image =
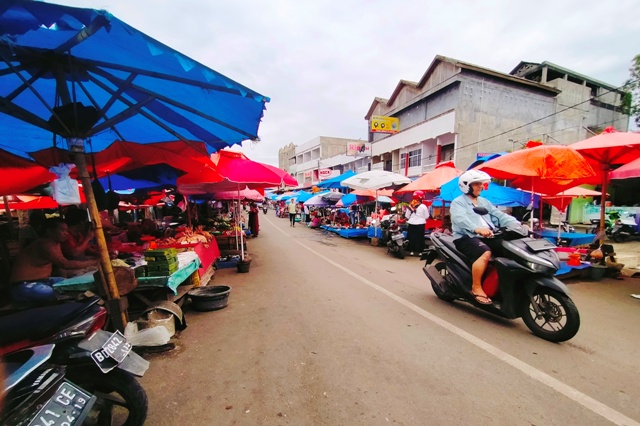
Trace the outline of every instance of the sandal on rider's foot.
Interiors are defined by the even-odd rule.
[[[488,297],[489,296],[472,293],[472,294],[477,302],[480,304],[485,305],[490,305],[492,304],[492,300]]]

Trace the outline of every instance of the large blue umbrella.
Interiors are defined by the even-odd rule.
[[[341,188],[347,188],[341,185],[341,183],[344,180],[357,174],[353,171],[350,170],[346,172],[332,178],[319,183],[317,186],[321,188],[325,188],[329,189],[334,188],[340,189]]]
[[[528,206],[531,202],[531,193],[508,187],[501,186],[494,183],[489,183],[487,190],[483,190],[481,196],[487,199],[497,206],[515,207],[520,206]],[[451,201],[460,195],[462,195],[462,191],[458,188],[458,178],[456,177],[440,187],[440,198],[445,201]],[[536,195],[534,203],[537,207],[540,197]]]
[[[100,151],[116,139],[145,143],[179,139],[204,141],[215,150],[257,137],[258,128],[267,98],[178,52],[133,28],[104,10],[83,9],[26,0],[3,0],[0,4],[0,77],[0,127],[3,131],[5,148],[20,155],[52,146],[52,140],[64,147],[62,137],[90,138],[94,151]]]

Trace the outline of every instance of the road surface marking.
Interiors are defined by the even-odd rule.
[[[385,295],[432,322],[440,326],[515,368],[531,378],[544,384],[577,403],[617,425],[634,426],[640,426],[640,423],[568,385],[507,353],[425,310],[361,276],[318,252],[301,241],[293,240],[307,250],[366,285]],[[276,226],[279,231],[288,237],[293,236]],[[274,227],[274,223],[268,220]]]

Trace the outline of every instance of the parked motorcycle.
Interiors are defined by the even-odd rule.
[[[627,241],[631,239],[640,237],[640,233],[638,231],[638,225],[636,224],[636,220],[635,215],[627,212],[623,212],[615,221],[611,229],[611,237],[615,242],[619,243]]]
[[[52,426],[61,425],[82,425],[88,417],[96,401],[97,397],[69,381],[65,376],[65,367],[46,364],[53,352],[55,345],[44,345],[16,352],[8,356],[3,360],[7,375],[4,390],[6,394],[5,403],[3,409],[0,413],[0,424],[4,425],[39,424],[44,424]]]
[[[400,226],[393,220],[383,220],[381,223],[381,227],[383,231],[383,241],[387,248],[387,253],[391,253],[400,259],[404,259],[405,255],[405,242],[406,242],[404,234]]]
[[[88,394],[97,396],[95,402],[89,410],[87,421],[92,424],[113,424],[142,425],[146,419],[148,404],[146,393],[132,374],[142,376],[148,367],[148,362],[131,351],[131,346],[120,332],[110,333],[103,330],[107,317],[106,309],[98,305],[99,298],[93,298],[83,302],[74,302],[58,305],[40,307],[21,311],[0,317],[0,354],[4,358],[43,344],[55,344],[47,364],[64,369],[64,378],[83,390]],[[46,423],[53,425],[59,423]]]
[[[569,340],[578,332],[580,324],[579,312],[569,296],[569,291],[566,285],[554,277],[555,272],[559,269],[560,263],[552,243],[544,239],[535,239],[527,237],[527,232],[522,226],[509,226],[496,232],[494,238],[499,238],[502,253],[495,253],[483,279],[482,285],[484,290],[494,303],[488,305],[480,304],[471,293],[471,269],[463,254],[457,251],[452,236],[436,232],[431,234],[432,247],[422,254],[421,259],[426,261],[423,271],[431,283],[434,293],[441,299],[447,301],[462,300],[493,314],[510,319],[521,317],[529,329],[537,336],[549,341],[558,342]],[[473,210],[478,214],[485,215],[489,212],[483,208],[477,207]]]

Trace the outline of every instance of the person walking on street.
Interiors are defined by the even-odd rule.
[[[291,200],[290,198],[288,209],[290,222],[290,226],[293,227],[295,226],[295,220],[297,211],[297,207],[295,201],[296,200],[292,198]]]
[[[424,195],[424,191],[415,191],[413,194],[413,199],[409,205],[405,214],[408,226],[407,236],[410,254],[412,256],[421,254],[424,250],[425,242],[425,227],[426,221],[429,217],[429,212],[427,206],[422,203]]]

